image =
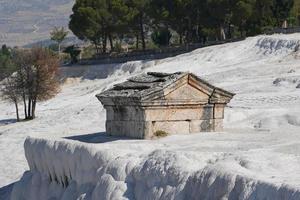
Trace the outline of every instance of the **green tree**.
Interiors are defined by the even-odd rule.
[[[195,27],[197,22],[200,22],[195,13],[199,11],[199,9],[203,8],[197,5],[204,4],[202,3],[206,1],[188,0],[167,0],[163,1],[157,0],[152,0],[150,4],[150,10],[149,14],[156,29],[159,28],[170,28],[174,30],[178,33],[179,37],[179,43],[182,45],[183,41],[188,42],[192,41],[192,32]]]
[[[247,35],[253,35],[260,34],[267,28],[273,28],[275,24],[275,22],[271,8],[273,5],[273,0],[262,0],[258,1],[256,0],[254,4],[254,6],[251,17],[248,19],[247,26]]]
[[[294,5],[291,12],[291,17],[295,19],[295,24],[292,25],[300,25],[300,0],[294,0]]]
[[[228,23],[229,25],[232,17],[232,2],[229,0],[209,0],[207,1],[208,5],[208,9],[209,19],[208,24],[205,24],[209,27],[212,27],[219,31],[217,35],[218,39],[222,40],[226,39],[225,28]]]
[[[142,45],[142,49],[145,50],[146,48],[146,40],[145,33],[146,25],[149,24],[150,19],[149,18],[149,14],[148,16],[149,10],[150,0],[128,0],[127,4],[128,6],[128,12],[129,12],[128,16],[130,27],[135,34],[136,34],[137,40],[137,49],[138,47],[139,38],[140,38]]]
[[[300,0],[198,0],[105,0],[76,0],[70,22],[69,27],[78,38],[91,41],[97,47],[102,46],[102,52],[107,52],[107,41],[109,41],[111,50],[114,50],[114,41],[125,37],[136,37],[136,48],[138,49],[141,42],[142,48],[146,48],[147,35],[154,31],[155,38],[158,38],[158,30],[166,29],[174,31],[178,34],[180,43],[188,43],[205,41],[208,38],[219,40],[230,38],[238,30],[241,36],[255,35],[261,33],[268,28],[272,28],[281,24],[283,20],[289,20],[289,22],[294,23],[299,15]],[[294,1],[299,3],[293,4]]]
[[[252,15],[254,9],[255,3],[255,1],[253,0],[240,0],[234,5],[233,9],[232,18],[232,23],[238,27],[242,38],[244,35],[245,37],[244,33],[247,29],[247,23],[250,18]]]
[[[14,65],[12,59],[12,55],[11,51],[13,51],[5,45],[2,45],[1,49],[0,50],[0,80],[1,80],[6,77],[10,75],[10,74],[14,72]]]
[[[151,38],[156,45],[161,46],[168,46],[170,42],[170,40],[172,36],[172,35],[168,29],[164,28],[154,31],[151,35]]]
[[[97,10],[97,3],[100,3],[99,0],[95,1],[95,5],[93,5],[91,1],[77,0],[74,6],[73,7],[73,13],[70,17],[69,27],[73,34],[80,38],[78,39],[91,41],[95,46],[97,53],[99,52],[99,47],[102,43],[103,45],[103,52],[107,51],[106,50],[106,45],[107,44],[102,41],[107,39],[105,37],[104,39],[103,30],[103,26],[101,23],[101,18],[98,13]]]
[[[292,9],[294,4],[294,0],[274,0],[273,6],[271,7],[273,14],[273,15],[276,20],[276,22],[277,26],[281,26],[284,21],[287,20],[290,15]]]
[[[51,40],[55,41],[56,43],[57,41],[58,47],[58,52],[60,56],[61,48],[61,43],[64,41],[68,34],[68,30],[67,32],[64,27],[58,28],[60,27],[54,27],[54,29],[50,32]]]
[[[114,36],[122,34],[127,27],[128,21],[128,8],[124,1],[120,0],[77,0],[73,8],[73,14],[70,16],[71,20],[70,19],[69,27],[72,31],[79,39],[91,41],[95,46],[99,53],[99,46],[102,45],[102,51],[104,54],[107,50],[107,39],[110,43],[111,51],[114,48],[113,43]]]
[[[104,20],[105,18],[106,30],[110,45],[111,50],[114,50],[114,46],[113,41],[115,37],[119,37],[122,35],[127,31],[127,27],[129,23],[130,17],[128,14],[129,9],[127,4],[125,2],[127,1],[119,0],[107,0],[107,10],[108,12],[103,15]]]
[[[73,64],[78,62],[78,56],[80,55],[81,51],[81,50],[77,48],[73,45],[72,46],[68,46],[65,50],[64,52],[69,54],[71,58],[71,63]]]
[[[11,50],[4,44],[3,46],[2,44],[1,50],[1,54],[9,57],[11,56]]]

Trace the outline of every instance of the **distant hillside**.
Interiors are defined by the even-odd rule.
[[[34,43],[39,41],[44,40],[49,38],[49,31],[55,26],[68,26],[69,16],[71,13],[71,9],[75,0],[7,0],[0,0],[0,44],[7,44],[11,46],[21,46],[25,45],[29,43]]]
[[[66,4],[72,1],[73,0],[25,0],[27,1],[21,0],[5,0],[0,2],[1,7],[0,8],[1,13],[5,13],[10,14],[13,12],[22,11],[22,10],[25,11],[29,9],[31,11],[45,11],[49,10],[52,6],[57,6]]]
[[[36,46],[41,47],[39,46],[46,47],[47,47],[53,44],[55,44],[55,42],[50,39],[43,39],[45,40],[36,41],[38,42],[29,43],[23,46],[23,47],[27,48],[31,48]],[[76,37],[74,36],[70,36],[72,37],[68,37],[63,41],[62,45],[65,46],[73,45],[74,44],[81,45],[85,44],[85,42],[80,40]]]

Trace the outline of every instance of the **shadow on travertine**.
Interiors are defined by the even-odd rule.
[[[12,191],[14,184],[15,183],[12,183],[8,185],[1,188],[0,189],[0,198],[1,200],[10,199],[10,195]]]
[[[18,121],[15,119],[3,119],[5,120],[0,120],[0,126],[8,125],[9,124],[15,123]]]
[[[108,135],[106,132],[100,132],[98,133],[94,133],[90,134],[80,135],[65,137],[65,139],[68,139],[82,142],[87,143],[104,143],[116,141],[125,140],[133,140],[133,139],[126,137],[117,137]]]

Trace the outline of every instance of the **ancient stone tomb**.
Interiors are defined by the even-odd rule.
[[[149,73],[136,76],[129,79],[125,82],[115,85],[113,88],[96,95],[103,105],[106,110],[107,119],[106,122],[106,129],[107,133],[113,136],[125,136],[133,138],[144,139],[152,138],[158,132],[164,131],[169,134],[184,134],[195,133],[205,131],[218,131],[222,130],[222,124],[224,116],[224,108],[234,95],[234,94],[219,88],[215,87],[191,73],[177,72],[172,74],[153,72],[147,72]]]

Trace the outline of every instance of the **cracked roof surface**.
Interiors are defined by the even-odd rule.
[[[101,93],[96,96],[98,97],[133,97],[140,98],[149,94],[162,90],[171,84],[188,74],[189,73],[183,72],[169,73],[149,72],[148,73],[139,75],[128,79],[128,80],[122,83],[114,85],[114,87]]]

